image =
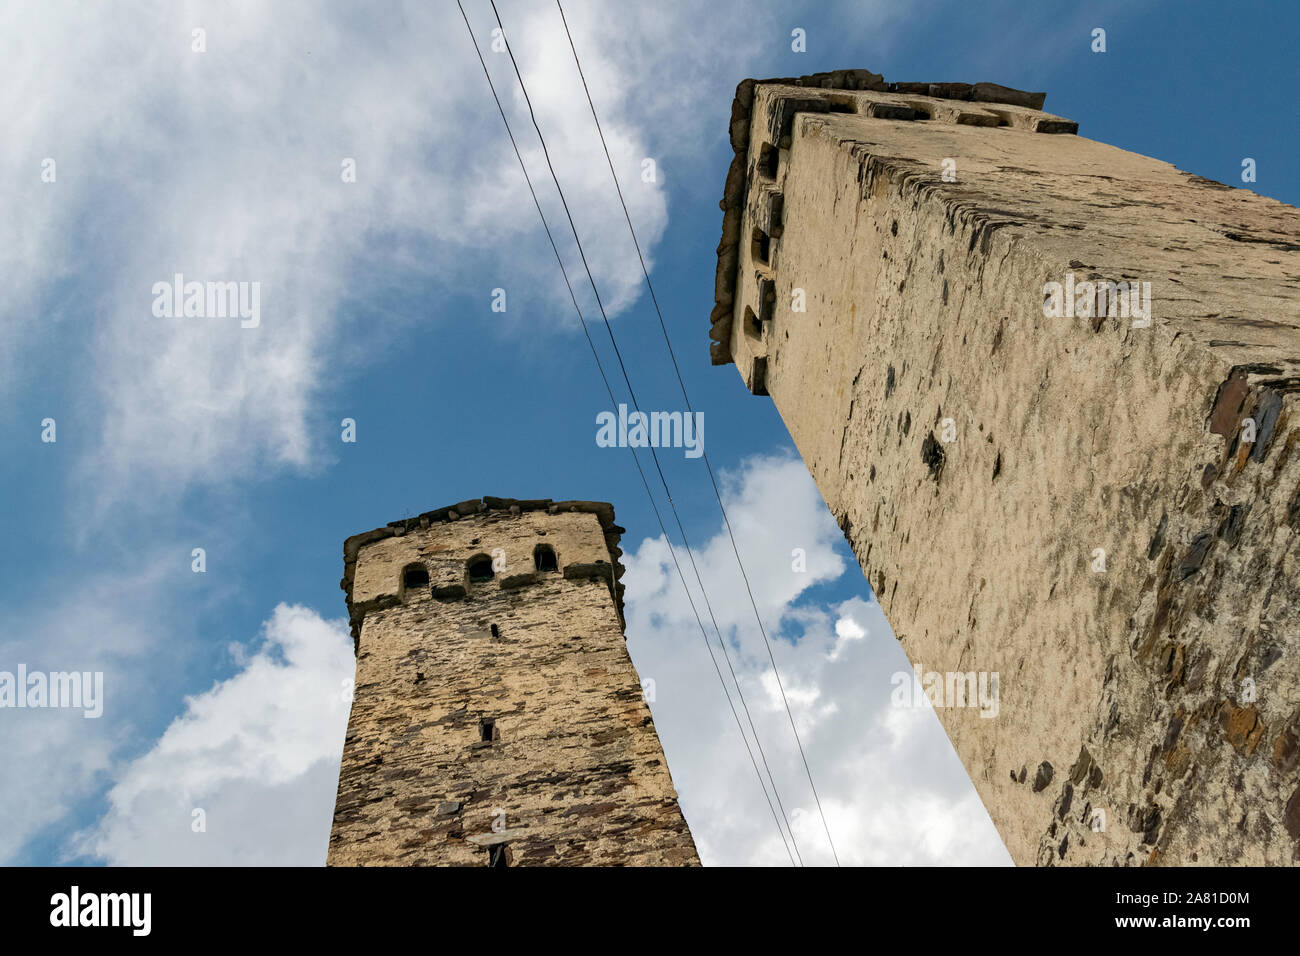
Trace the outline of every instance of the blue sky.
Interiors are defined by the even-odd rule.
[[[627,533],[629,648],[642,674],[657,679],[656,718],[683,805],[706,863],[780,863],[785,857],[734,730],[703,733],[725,706],[682,601],[628,450],[597,448],[595,417],[609,405],[454,3],[395,4],[381,17],[352,4],[124,3],[107,7],[16,2],[0,13],[0,117],[9,133],[0,194],[0,270],[9,281],[0,335],[7,631],[0,639],[0,669],[104,670],[105,716],[0,709],[0,746],[12,771],[0,779],[0,862],[323,862],[345,710],[334,694],[351,657],[342,631],[341,543],[348,534],[477,495],[609,499]],[[708,334],[731,95],[738,80],[857,66],[896,80],[990,81],[1048,93],[1046,109],[1080,122],[1080,133],[1239,186],[1242,157],[1257,160],[1256,192],[1296,204],[1295,6],[1278,3],[828,3],[573,3],[566,6],[694,406],[705,413],[705,435],[768,620],[842,858],[861,863],[1007,863],[1006,855],[930,710],[901,714],[888,706],[891,674],[907,664],[768,400],[749,396],[733,368],[709,365]],[[644,408],[683,408],[553,4],[498,3]],[[703,464],[676,451],[660,455],[735,650],[810,863],[829,860],[747,605],[742,603]],[[262,325],[153,317],[150,287],[175,274],[262,283]],[[488,58],[588,317],[597,316],[507,64]],[[490,8],[466,3],[481,44],[489,42]],[[793,547],[809,552],[809,572],[791,575]],[[1093,27],[1107,29],[1107,53],[1089,51]],[[807,53],[790,52],[792,28],[807,30]],[[357,443],[340,442],[342,418],[357,420]],[[57,443],[40,442],[42,419],[57,420]],[[191,572],[193,547],[207,550],[207,573]],[[656,159],[658,181],[640,181],[644,157]],[[340,181],[343,159],[356,159],[357,182]],[[208,831],[191,831],[194,807],[207,811]],[[494,288],[506,289],[507,312],[490,310]],[[41,182],[44,159],[57,161],[56,182]],[[609,364],[604,328],[592,328]]]

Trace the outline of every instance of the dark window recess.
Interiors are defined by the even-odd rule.
[[[466,590],[464,586],[459,584],[440,587],[435,587],[431,588],[432,597],[441,602],[457,601],[466,597]]]
[[[558,570],[557,559],[553,547],[546,545],[537,545],[534,551],[534,557],[535,567],[537,571],[554,571]]]
[[[772,194],[769,209],[769,232],[774,237],[781,237],[783,230],[783,214],[784,202],[783,195],[777,194]]]
[[[774,318],[776,299],[775,282],[770,279],[760,279],[759,284],[759,323],[771,322]]]
[[[779,159],[779,150],[774,144],[765,144],[761,146],[758,164],[758,170],[760,174],[770,179],[777,178]]]
[[[430,583],[429,572],[422,566],[416,565],[405,568],[403,574],[403,585],[406,589],[427,587]]]
[[[870,114],[873,118],[912,121],[916,116],[916,111],[910,107],[893,103],[875,102],[870,105],[869,110]]]
[[[480,583],[492,580],[494,573],[491,559],[486,556],[478,556],[470,560],[467,567],[470,583]]]
[[[761,338],[763,331],[762,322],[750,307],[746,306],[745,311],[744,332],[752,338]]]
[[[500,633],[498,625],[492,624],[490,627],[490,631],[491,637],[496,638],[500,638]]]
[[[500,738],[497,730],[494,718],[482,718],[479,723],[480,740],[483,742],[491,742]]]
[[[757,227],[753,230],[752,249],[752,257],[761,264],[768,264],[770,256],[770,235]]]
[[[488,847],[488,865],[491,867],[506,867],[510,866],[510,856],[508,848],[506,844],[495,844]]]
[[[764,396],[768,395],[767,383],[768,361],[766,357],[760,357],[753,360],[751,375],[749,386],[752,394]]]

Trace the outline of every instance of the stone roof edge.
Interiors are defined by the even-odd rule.
[[[758,85],[781,85],[811,87],[828,90],[869,91],[923,95],[949,99],[1008,104],[1041,110],[1047,94],[1027,92],[990,83],[886,83],[882,75],[863,69],[847,69],[785,78],[745,79],[738,84],[731,108],[730,139],[734,154],[727,175],[720,207],[724,213],[722,235],[717,251],[717,266],[715,278],[715,304],[710,316],[711,358],[714,365],[731,364],[730,343],[731,319],[739,257],[739,227],[746,199],[746,164],[754,88]]]
[[[355,611],[352,600],[353,583],[357,559],[361,548],[372,543],[438,524],[447,524],[462,518],[496,513],[521,514],[525,512],[544,511],[548,513],[588,513],[596,515],[602,527],[614,571],[616,601],[620,622],[624,619],[624,586],[621,581],[625,568],[620,559],[622,552],[619,546],[620,537],[627,530],[615,524],[613,504],[606,502],[581,500],[519,499],[485,496],[449,505],[348,537],[344,543],[344,575],[340,582],[341,589],[345,591],[354,642],[359,641],[360,616]]]

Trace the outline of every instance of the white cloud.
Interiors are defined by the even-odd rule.
[[[80,710],[78,709],[6,710],[0,723],[0,749],[5,755],[6,773],[0,783],[0,805],[4,809],[5,826],[0,829],[0,863],[13,864],[26,844],[45,827],[53,825],[72,810],[77,800],[103,779],[103,775],[110,769],[111,725],[101,720],[85,720]],[[7,661],[0,668],[13,673],[16,666]],[[113,687],[106,674],[106,687]]]
[[[11,186],[13,211],[0,222],[0,271],[12,279],[1,327],[0,381],[27,374],[18,356],[48,335],[58,337],[79,415],[102,414],[102,422],[78,422],[78,431],[103,438],[87,450],[83,472],[100,497],[101,514],[142,492],[176,497],[191,483],[223,484],[275,469],[309,470],[325,461],[330,431],[314,418],[326,384],[420,318],[385,313],[380,292],[418,281],[488,301],[492,287],[509,287],[518,313],[532,300],[560,324],[572,322],[564,289],[457,9],[451,4],[404,3],[387,8],[383,18],[344,3],[179,5],[153,0],[88,6],[52,1],[0,10],[0,56],[7,64],[0,119],[16,148],[0,156],[0,177]],[[680,157],[702,158],[725,134],[725,107],[754,37],[736,36],[706,59],[697,55],[712,33],[689,27],[691,3],[618,8],[573,2],[567,14],[647,258],[668,224],[664,183]],[[607,308],[616,314],[640,293],[641,276],[556,10],[551,5],[499,5]],[[261,327],[242,330],[234,320],[154,318],[151,287],[179,272],[189,279],[261,282]],[[580,267],[506,56],[488,52],[490,10],[470,3],[471,18],[572,273]],[[656,156],[663,176],[642,183],[641,160]],[[692,104],[706,86],[719,107],[706,116]],[[340,181],[343,158],[356,159],[357,183]],[[55,184],[39,180],[46,157],[58,163]],[[191,50],[194,28],[206,29],[206,53]]]
[[[854,620],[847,618],[842,618],[835,623],[836,645],[829,655],[832,661],[838,659],[848,643],[864,639],[867,635],[865,629]]]
[[[795,602],[810,586],[856,572],[833,550],[840,535],[801,462],[780,457],[748,460],[724,496],[742,555],[747,562],[789,702],[842,864],[931,865],[1009,863],[1006,851],[928,702],[905,710],[890,705],[891,674],[911,669],[877,603],[853,599],[826,609]],[[687,818],[705,864],[789,865],[786,854],[674,571],[662,539],[648,539],[625,555],[629,649],[642,676],[655,679],[654,716]],[[805,863],[826,865],[833,860],[771,668],[743,589],[735,594],[738,578],[725,532],[720,529],[701,549],[700,568],[732,651],[731,655]],[[807,549],[808,572],[791,571],[789,553],[795,545]],[[802,630],[796,642],[785,636]]]
[[[354,673],[352,642],[343,621],[325,621],[307,608],[279,605],[264,626],[265,643],[237,675],[188,700],[185,713],[173,721],[151,750],[119,770],[108,796],[109,809],[101,821],[75,841],[75,851],[118,865],[316,865],[324,864],[348,711],[345,683]],[[195,808],[205,811],[206,832],[192,831]]]
[[[736,544],[745,563],[744,577],[737,566],[730,539],[724,531],[704,543],[695,542],[696,562],[705,583],[714,614],[721,627],[753,626],[754,617],[748,594],[751,590],[765,623],[785,613],[790,603],[807,588],[840,577],[847,565],[832,547],[841,534],[810,481],[806,467],[796,458],[755,456],[746,460],[736,472],[721,475],[722,490]],[[695,625],[689,604],[679,598],[681,588],[667,547],[661,540],[645,541],[625,580],[630,598],[676,626]],[[705,622],[710,623],[685,551],[679,553],[682,567]],[[803,550],[804,572],[792,570],[798,560],[796,549]]]
[[[13,863],[31,839],[60,821],[103,785],[113,765],[113,755],[154,702],[131,690],[140,686],[139,675],[147,669],[159,685],[178,678],[178,659],[187,652],[189,633],[183,625],[169,626],[169,597],[175,590],[165,550],[148,554],[137,548],[130,556],[134,563],[128,571],[81,574],[76,562],[62,567],[56,584],[44,592],[9,604],[9,633],[0,638],[0,669],[13,674],[23,664],[29,672],[103,673],[103,704],[101,716],[87,719],[80,708],[0,709],[0,749],[11,772],[0,774],[0,804],[5,821],[0,830],[0,863]],[[102,549],[96,557],[113,566],[119,556]]]

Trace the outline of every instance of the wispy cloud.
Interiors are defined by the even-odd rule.
[[[0,804],[6,824],[0,831],[0,863],[15,861],[29,841],[104,787],[114,767],[117,752],[154,716],[154,708],[172,704],[141,692],[144,687],[174,684],[182,671],[177,662],[194,647],[185,616],[175,614],[176,580],[166,549],[136,552],[133,569],[82,574],[72,567],[46,590],[9,605],[10,633],[0,641],[0,669],[14,674],[20,664],[30,671],[103,673],[102,715],[88,720],[78,708],[0,710],[0,747],[12,772],[0,775]]]
[[[508,285],[520,303],[540,297],[553,321],[570,322],[561,282],[455,6],[403,3],[377,19],[348,4],[234,4],[193,8],[149,1],[101,7],[55,3],[5,7],[0,52],[8,65],[0,113],[18,149],[0,158],[16,207],[0,226],[0,268],[17,279],[7,298],[0,366],[20,374],[22,352],[54,338],[66,343],[68,383],[101,418],[80,430],[102,436],[87,452],[84,471],[106,505],[133,499],[144,485],[171,497],[193,484],[220,485],[270,471],[309,469],[321,462],[323,433],[313,413],[330,381],[346,375],[355,335],[382,341],[392,331],[370,325],[413,321],[367,305],[395,283],[481,300],[486,314],[493,287]],[[639,293],[639,271],[553,7],[502,6],[534,104],[608,307],[617,313]],[[664,179],[675,156],[704,151],[700,141],[647,132],[628,119],[628,101],[661,103],[681,96],[685,87],[662,88],[662,76],[699,77],[687,46],[668,44],[623,62],[629,24],[575,3],[569,15],[645,247],[650,251],[668,223]],[[154,317],[152,286],[179,273],[190,280],[260,282],[262,321],[256,329],[226,319]],[[563,222],[505,56],[487,53],[551,216]],[[629,15],[635,23],[670,23],[684,4]],[[642,181],[642,159],[656,155],[661,165],[655,180]],[[476,33],[487,50],[490,25],[477,9]],[[55,161],[55,182],[41,181],[44,159]],[[346,162],[355,161],[355,182],[345,182]]]

